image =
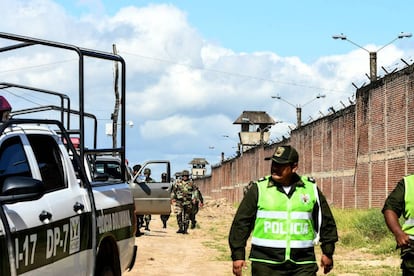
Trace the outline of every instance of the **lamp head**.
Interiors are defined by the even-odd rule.
[[[348,38],[346,36],[341,33],[340,35],[333,35],[332,38],[334,39],[338,39],[345,40]]]
[[[405,32],[401,32],[398,36],[399,39],[412,37],[412,34],[410,33]]]

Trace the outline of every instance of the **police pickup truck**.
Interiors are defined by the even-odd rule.
[[[86,172],[89,165],[85,156],[101,152],[112,152],[119,155],[124,164],[125,158],[125,130],[121,128],[121,147],[105,149],[84,147],[85,129],[83,70],[79,70],[79,91],[78,130],[71,129],[61,120],[26,118],[17,118],[0,115],[0,192],[0,275],[121,275],[123,271],[131,269],[135,261],[136,250],[135,241],[135,224],[134,205],[131,189],[123,176],[117,181],[105,181],[105,179],[90,179]],[[13,43],[0,49],[1,53],[35,45],[73,51],[79,56],[79,68],[83,68],[83,58],[88,57],[108,60],[124,64],[122,58],[116,55],[85,49],[70,45],[4,33],[0,33],[0,38]],[[125,108],[125,70],[123,70],[122,80],[121,107]],[[10,107],[5,98],[0,97],[0,109],[10,113]],[[125,111],[121,109],[121,121],[125,122]],[[71,141],[78,141],[75,146]]]

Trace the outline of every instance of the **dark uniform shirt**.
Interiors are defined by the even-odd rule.
[[[387,198],[384,204],[382,211],[383,214],[385,210],[390,210],[394,211],[397,215],[399,217],[401,216],[405,209],[405,202],[404,198],[405,194],[405,184],[404,179],[401,179],[397,184],[397,185]]]
[[[253,183],[242,200],[234,218],[229,235],[229,244],[231,251],[232,260],[245,260],[245,251],[246,243],[254,227],[256,218],[258,199],[258,190],[257,183]],[[322,252],[329,257],[332,257],[335,249],[335,244],[338,240],[337,229],[334,219],[326,199],[318,189],[322,213],[322,221],[320,239]],[[304,186],[304,184],[296,173],[293,178],[293,183],[289,192],[287,195],[290,198],[298,185]],[[273,186],[282,193],[285,193],[282,184],[274,182],[271,178],[271,176],[266,176],[270,179],[269,186]],[[312,216],[315,229],[317,229],[318,213],[319,208],[316,203]]]

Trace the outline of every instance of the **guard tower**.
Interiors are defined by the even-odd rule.
[[[210,164],[208,162],[205,158],[194,158],[189,164],[193,165],[192,166],[192,172],[191,170],[192,178],[195,179],[200,177],[204,177],[206,174],[206,170],[205,166]]]
[[[270,134],[269,130],[272,126],[276,124],[276,121],[272,118],[264,111],[244,111],[237,119],[233,124],[241,124],[241,130],[239,133],[239,137],[243,152],[254,146],[262,145],[269,142]]]

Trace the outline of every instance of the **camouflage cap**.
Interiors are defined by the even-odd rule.
[[[298,158],[298,153],[294,147],[290,146],[281,146],[277,147],[273,155],[269,157],[266,157],[265,160],[271,160],[279,164],[285,164],[294,163],[298,162],[299,156]]]
[[[133,166],[133,170],[137,172],[140,170],[141,166],[142,165],[137,164]]]
[[[145,168],[143,173],[146,174],[151,174],[151,170],[149,168]]]
[[[183,170],[181,175],[184,176],[189,176],[190,174],[188,170]]]

